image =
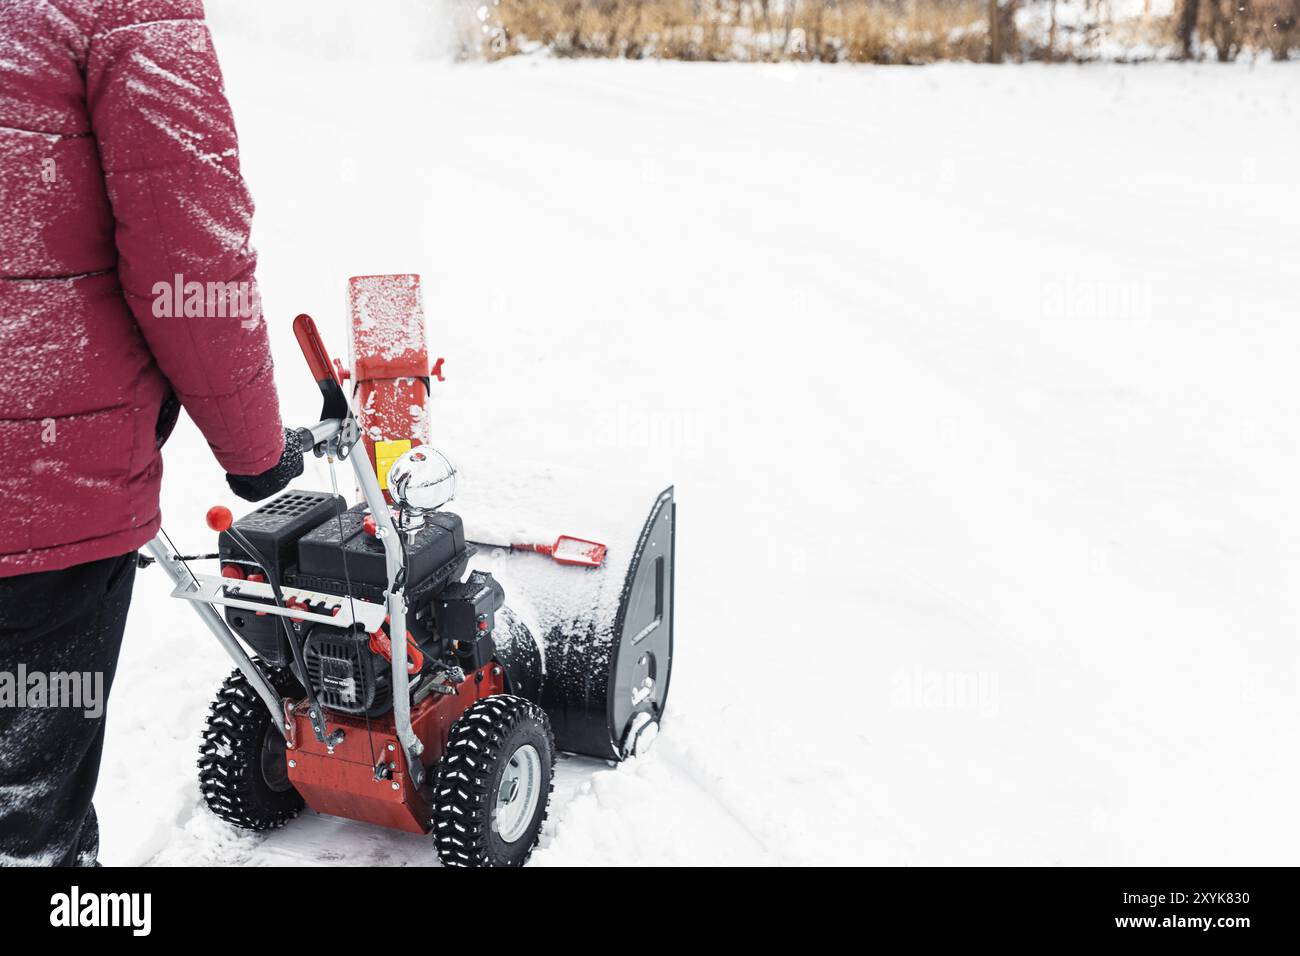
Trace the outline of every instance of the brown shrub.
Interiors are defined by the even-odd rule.
[[[1247,30],[1247,36],[1252,45],[1268,49],[1276,60],[1288,60],[1293,50],[1300,49],[1300,0],[1251,0],[1249,10],[1251,14]]]
[[[750,0],[499,0],[489,11],[479,52],[494,58],[541,46],[557,55],[698,60],[816,60],[832,62],[919,63],[951,59],[982,60],[988,47],[985,0]]]
[[[1300,0],[1179,0],[1180,41],[1187,56],[1192,53],[1192,45],[1187,26],[1195,22],[1202,43],[1212,48],[1216,58],[1223,63],[1234,60],[1244,51],[1261,52],[1267,49],[1276,60],[1288,60],[1294,50],[1300,49]]]

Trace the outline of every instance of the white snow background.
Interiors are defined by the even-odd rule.
[[[601,493],[626,478],[678,487],[677,650],[666,724],[652,753],[618,767],[566,759],[536,864],[1261,864],[1296,860],[1298,465],[1297,424],[1300,84],[1291,65],[881,68],[554,61],[543,57],[458,66],[429,54],[445,34],[423,4],[365,5],[208,0],[257,208],[255,237],[286,422],[314,422],[320,403],[289,330],[296,312],[314,314],[334,354],[345,354],[344,284],[353,273],[421,272],[433,354],[448,357],[432,406],[434,439],[495,501],[475,519],[487,530],[593,532],[607,520],[639,523],[652,499]],[[198,739],[208,701],[231,664],[156,569],[141,572],[113,698],[98,802],[106,864],[433,864],[429,840],[311,814],[267,837],[233,832],[201,807],[194,776]],[[211,548],[203,510],[233,500],[197,432],[185,422],[166,449],[165,526],[183,549]],[[541,527],[553,509],[592,516],[588,525]],[[317,464],[299,486],[329,487]]]

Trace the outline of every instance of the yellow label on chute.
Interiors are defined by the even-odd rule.
[[[374,445],[376,464],[376,470],[380,488],[386,490],[388,473],[393,463],[403,454],[412,448],[412,441],[407,439],[392,441],[376,441]]]

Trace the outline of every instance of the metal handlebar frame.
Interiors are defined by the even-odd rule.
[[[188,600],[272,713],[275,725],[288,740],[290,733],[282,700],[249,656],[214,605],[255,608],[268,614],[313,620],[344,627],[358,624],[375,631],[387,616],[394,638],[391,642],[391,668],[395,730],[404,750],[409,770],[416,785],[424,783],[424,769],[419,757],[425,748],[411,726],[407,644],[404,639],[408,607],[405,594],[406,564],[399,534],[367,453],[352,454],[360,434],[350,409],[346,418],[326,419],[300,431],[309,433],[313,453],[351,461],[357,483],[374,519],[379,540],[384,547],[387,582],[384,605],[292,588],[282,589],[294,595],[336,601],[341,607],[337,617],[328,617],[298,608],[269,607],[223,593],[232,579],[196,574],[170,549],[162,532],[145,547],[175,584],[172,596]],[[260,596],[259,585],[245,583],[238,587]]]

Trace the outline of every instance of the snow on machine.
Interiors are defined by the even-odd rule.
[[[406,831],[431,833],[441,861],[454,865],[521,865],[535,846],[547,810],[557,750],[617,761],[642,750],[653,738],[664,710],[672,661],[675,504],[671,487],[658,495],[639,533],[610,545],[564,536],[553,544],[481,546],[467,539],[461,517],[444,509],[456,494],[457,469],[428,439],[428,398],[443,361],[430,367],[417,276],[355,277],[348,286],[352,331],[349,368],[331,361],[310,316],[298,316],[293,329],[324,400],[320,422],[296,431],[303,449],[328,460],[330,491],[287,490],[237,519],[221,505],[209,510],[207,524],[218,533],[217,574],[196,573],[162,533],[146,548],[174,582],[173,596],[188,601],[237,664],[210,709],[199,761],[201,790],[209,808],[235,826],[259,831],[284,826],[305,805],[316,811]],[[363,500],[351,506],[339,492],[333,464],[349,461]]]

